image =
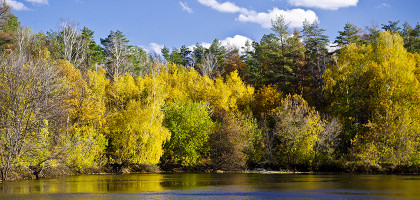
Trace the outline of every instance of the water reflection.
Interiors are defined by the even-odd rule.
[[[32,180],[4,183],[0,184],[0,199],[140,199],[241,199],[264,199],[293,198],[323,198],[327,199],[346,198],[360,198],[381,199],[408,198],[413,199],[420,198],[420,176],[374,175],[325,175],[303,174],[131,174],[129,175],[85,175],[46,180]]]
[[[88,175],[68,177],[59,179],[41,180],[33,180],[14,182],[7,182],[0,185],[0,192],[8,194],[32,194],[39,193],[37,194],[50,193],[90,193],[113,192],[124,192],[147,191],[162,191],[161,181],[162,182],[163,175],[159,174],[139,174],[137,175]]]

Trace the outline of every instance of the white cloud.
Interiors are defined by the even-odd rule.
[[[25,0],[25,1],[36,4],[41,4],[48,5],[48,0]]]
[[[228,1],[223,3],[220,3],[215,0],[199,0],[197,1],[203,5],[210,7],[220,12],[233,13],[239,13],[237,12],[244,13],[248,13],[252,12],[245,8],[242,8],[238,6],[233,3]]]
[[[318,19],[317,15],[313,11],[309,10],[298,9],[286,10],[281,10],[277,8],[272,9],[267,12],[261,12],[257,13],[257,12],[253,10],[249,10],[235,5],[235,4],[228,1],[223,3],[220,3],[215,0],[197,0],[201,4],[212,8],[220,12],[240,13],[237,19],[238,21],[245,22],[257,23],[264,28],[271,28],[271,21],[277,18],[278,16],[283,15],[286,21],[290,22],[290,27],[302,27],[302,22],[306,19],[311,23]],[[300,1],[310,1],[308,0],[300,0]],[[356,0],[348,0],[351,1],[358,1]],[[299,1],[299,0],[294,0],[295,1]],[[323,0],[321,1],[327,1]]]
[[[13,9],[18,11],[27,10],[31,10],[21,2],[14,0],[6,0],[6,3]],[[35,4],[39,4],[48,5],[48,0],[24,0],[27,2]]]
[[[202,42],[201,46],[203,46],[205,48],[210,48],[211,44],[212,43]]]
[[[383,3],[377,6],[374,7],[376,8],[382,8],[391,7],[391,5],[386,3]]]
[[[211,43],[203,42],[202,42],[200,45],[203,47],[208,49],[209,47],[210,49]],[[196,45],[192,45],[188,46],[188,49],[192,51],[194,51],[194,47],[196,47]]]
[[[245,51],[241,48],[246,46],[245,45],[245,44],[248,40],[250,42],[254,41],[245,36],[240,35],[236,35],[233,37],[228,37],[222,40],[220,40],[222,46],[226,47],[227,48],[238,48],[240,53],[242,53]],[[211,44],[212,43],[202,42],[200,45],[207,49],[210,48]],[[192,45],[187,47],[192,51],[193,51],[193,48],[197,45]]]
[[[161,53],[162,48],[164,48],[164,45],[162,45],[155,43],[150,43],[149,45],[149,49],[155,53],[160,56],[162,55],[162,51]],[[148,52],[151,53],[153,52]]]
[[[243,51],[242,47],[245,47],[245,45],[247,41],[252,42],[252,40],[244,36],[240,35],[236,35],[232,38],[233,37],[229,37],[223,40],[221,40],[221,44],[226,47],[228,48],[231,47],[236,48],[240,50],[240,53],[243,53]]]
[[[340,48],[337,43],[329,42],[326,46],[327,49],[329,53],[333,52],[339,49],[340,49]]]
[[[181,5],[182,9],[183,10],[189,13],[193,13],[193,12],[192,8],[188,7],[187,3],[185,2],[181,2],[180,0],[179,4]]]
[[[336,10],[340,8],[354,6],[356,6],[358,2],[358,0],[288,0],[289,3],[295,6],[312,7],[324,9],[329,10]]]
[[[264,28],[271,28],[271,21],[282,15],[285,17],[285,21],[290,22],[290,26],[291,28],[296,27],[302,27],[302,22],[306,19],[311,23],[318,19],[317,15],[313,11],[309,10],[298,9],[286,10],[281,10],[277,8],[272,9],[274,10],[269,10],[268,14],[263,12],[252,14],[247,15],[245,14],[240,14],[238,18],[236,19],[242,22],[250,22],[259,24]]]
[[[23,3],[13,0],[6,0],[6,3],[12,8],[19,11],[24,10],[28,10],[30,9],[23,4]]]

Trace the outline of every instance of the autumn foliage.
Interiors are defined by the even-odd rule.
[[[165,47],[162,51],[163,57],[152,57],[139,47],[131,46],[121,31],[113,32],[97,46],[92,31],[85,27],[80,33],[76,27],[68,26],[56,32],[34,35],[31,31],[20,27],[13,16],[8,12],[11,28],[1,32],[0,37],[8,39],[1,43],[0,72],[0,170],[3,180],[7,180],[11,171],[25,171],[33,178],[42,177],[46,170],[62,167],[81,173],[108,171],[122,172],[148,165],[160,166],[164,170],[195,170],[202,171],[225,170],[244,170],[257,168],[299,170],[362,170],[391,171],[403,167],[414,169],[420,165],[420,56],[415,42],[419,37],[408,40],[405,32],[379,31],[363,34],[347,23],[345,29],[337,40],[340,49],[333,52],[326,50],[327,38],[318,24],[305,22],[302,34],[297,30],[291,35],[282,17],[273,22],[273,34],[265,35],[260,42],[248,43],[243,53],[238,49],[225,49],[217,39],[208,48],[198,45],[192,50],[184,46],[171,52]],[[74,31],[78,52],[64,41],[67,31]],[[22,39],[14,42],[10,35]]]

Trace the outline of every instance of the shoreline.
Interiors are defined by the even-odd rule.
[[[81,175],[114,175],[137,174],[189,174],[193,173],[198,174],[316,174],[355,174],[378,175],[420,175],[420,167],[416,166],[399,166],[393,167],[385,166],[381,168],[367,168],[363,166],[343,168],[344,167],[325,170],[329,168],[320,168],[316,170],[301,171],[297,170],[290,170],[284,169],[276,170],[260,168],[240,170],[224,170],[196,168],[192,169],[182,169],[176,168],[169,170],[161,170],[157,165],[150,166],[130,166],[123,168],[120,172],[116,172],[108,167],[104,167],[100,169],[89,169],[81,171],[75,171],[66,166],[60,166],[48,169],[39,176],[39,180]],[[22,167],[16,167],[12,172],[10,178],[7,182],[13,181],[32,180],[37,180],[34,175],[24,168]]]

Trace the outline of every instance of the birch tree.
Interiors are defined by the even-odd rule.
[[[126,66],[128,62],[127,53],[128,55],[129,48],[128,44],[129,40],[126,39],[124,34],[120,30],[115,31],[117,32],[111,31],[107,38],[101,39],[101,43],[104,47],[104,50],[107,63],[106,64],[106,68],[107,74],[113,78],[118,77],[123,75],[126,70]]]
[[[84,40],[81,33],[78,29],[78,24],[67,19],[66,20],[62,20],[60,24],[60,28],[58,38],[59,42],[61,42],[63,46],[61,50],[61,53],[64,59],[71,63],[75,68],[79,68],[80,66],[86,58],[86,52],[88,45],[88,41]]]

